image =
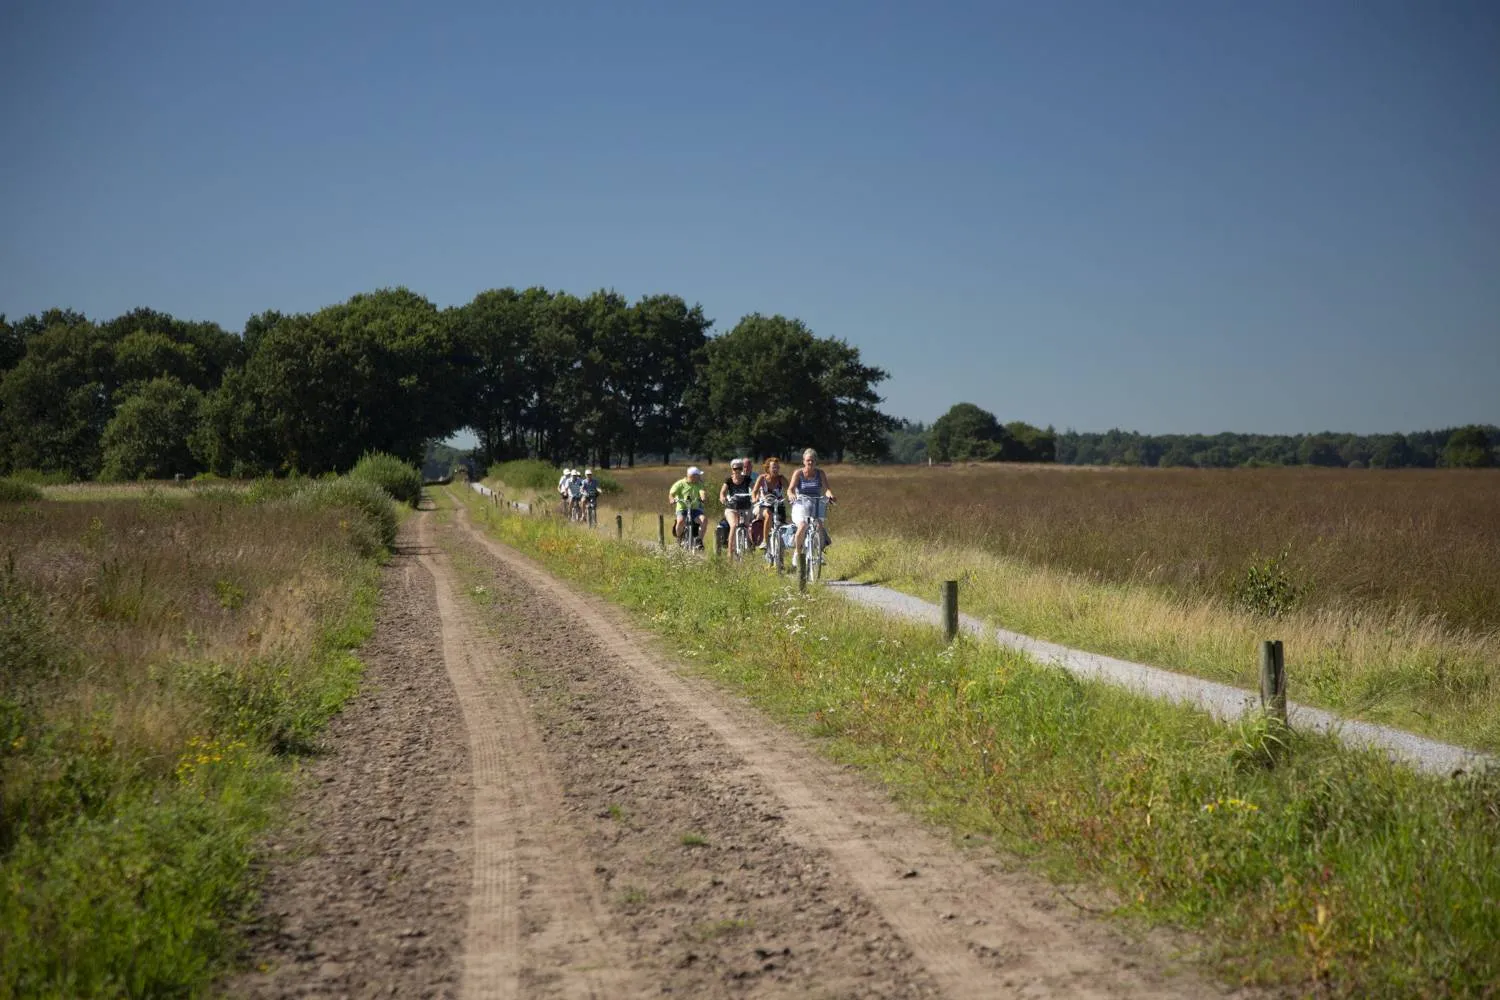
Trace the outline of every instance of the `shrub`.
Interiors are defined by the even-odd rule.
[[[389,454],[378,452],[365,453],[348,475],[352,478],[372,482],[386,491],[394,500],[406,503],[415,509],[421,498],[422,482],[421,473],[414,467]]]
[[[253,504],[288,499],[303,489],[308,481],[298,478],[277,479],[266,475],[253,481],[245,493],[245,502]]]
[[[43,493],[38,487],[30,483],[11,478],[0,478],[0,503],[11,502],[24,502],[39,501],[43,499]]]
[[[66,471],[45,471],[30,468],[13,471],[8,478],[36,486],[65,485],[74,481],[74,477]]]
[[[397,515],[390,496],[382,487],[368,480],[345,477],[308,483],[291,497],[292,504],[315,509],[346,509],[358,513],[363,524],[374,531],[374,537],[382,547],[389,548],[394,545],[398,524]]]
[[[1287,566],[1288,552],[1284,551],[1278,555],[1253,564],[1246,569],[1235,585],[1235,598],[1239,604],[1251,611],[1272,618],[1277,618],[1298,606],[1305,595],[1305,588],[1298,585],[1292,578]]]
[[[499,480],[512,489],[523,489],[554,490],[561,475],[561,468],[540,460],[526,459],[492,464],[487,471],[487,476]],[[619,482],[603,470],[594,470],[603,493],[618,493],[621,489]]]

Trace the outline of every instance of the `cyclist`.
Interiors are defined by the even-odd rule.
[[[565,498],[567,494],[567,485],[574,472],[571,468],[564,468],[557,484],[557,491],[559,496]]]
[[[592,503],[596,505],[600,489],[600,485],[598,480],[591,469],[585,469],[581,483],[584,496]]]
[[[574,474],[569,480],[567,486],[567,499],[570,513],[575,515],[581,513],[581,504],[584,491],[584,478],[577,470],[573,470]]]
[[[792,515],[796,530],[793,548],[793,566],[797,567],[802,546],[815,501],[819,499],[834,500],[825,471],[817,467],[817,455],[814,449],[808,448],[803,453],[801,467],[792,474],[787,490],[793,499]],[[825,532],[825,545],[831,544]]]
[[[787,481],[781,473],[779,458],[771,457],[765,461],[761,475],[757,477],[751,496],[761,507],[762,530],[760,548],[765,549],[772,528],[773,510],[779,507],[782,523],[787,522],[787,513],[785,503]]]
[[[724,508],[732,546],[736,530],[743,519],[748,525],[753,505],[752,497],[751,466],[749,459],[736,458],[731,461],[730,474],[722,484],[719,499]],[[744,553],[731,553],[741,555]]]
[[[704,503],[706,496],[702,483],[702,470],[693,465],[687,469],[684,477],[673,483],[669,490],[669,501],[674,505],[676,516],[673,528],[674,538],[681,538],[689,517],[699,529],[700,546],[704,516]]]

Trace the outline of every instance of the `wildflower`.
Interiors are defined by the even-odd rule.
[[[1259,807],[1253,803],[1237,798],[1229,797],[1217,799],[1211,802],[1204,803],[1201,807],[1201,811],[1212,814],[1219,810],[1245,812],[1259,812]]]

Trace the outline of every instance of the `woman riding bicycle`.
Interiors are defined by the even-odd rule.
[[[781,473],[779,458],[772,457],[765,461],[762,474],[758,477],[752,490],[752,499],[761,506],[762,530],[760,548],[765,548],[772,529],[773,510],[779,507],[781,522],[786,523],[787,515],[785,500],[787,487],[787,481]]]
[[[731,463],[731,472],[722,485],[718,500],[724,508],[729,530],[729,537],[733,546],[738,526],[743,522],[748,526],[753,505],[750,461],[746,459],[734,459]],[[731,555],[743,555],[743,553],[731,551]]]
[[[814,449],[808,448],[803,453],[801,466],[792,475],[787,489],[793,500],[792,517],[797,530],[793,546],[793,565],[797,566],[809,521],[814,515],[814,508],[821,505],[817,502],[824,499],[832,502],[835,498],[829,487],[826,472],[817,467],[817,455]]]

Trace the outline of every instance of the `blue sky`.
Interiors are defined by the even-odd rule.
[[[501,285],[676,294],[703,305],[721,333],[750,311],[797,315],[821,335],[845,338],[892,375],[883,387],[888,413],[929,421],[961,399],[1034,424],[1172,432],[1418,429],[1500,418],[1500,5],[1486,0],[1374,0],[913,3],[83,3],[0,4],[0,310],[13,316],[65,305],[102,319],[142,305],[239,329],[252,312],[310,310],[380,286],[403,284],[446,306]]]

